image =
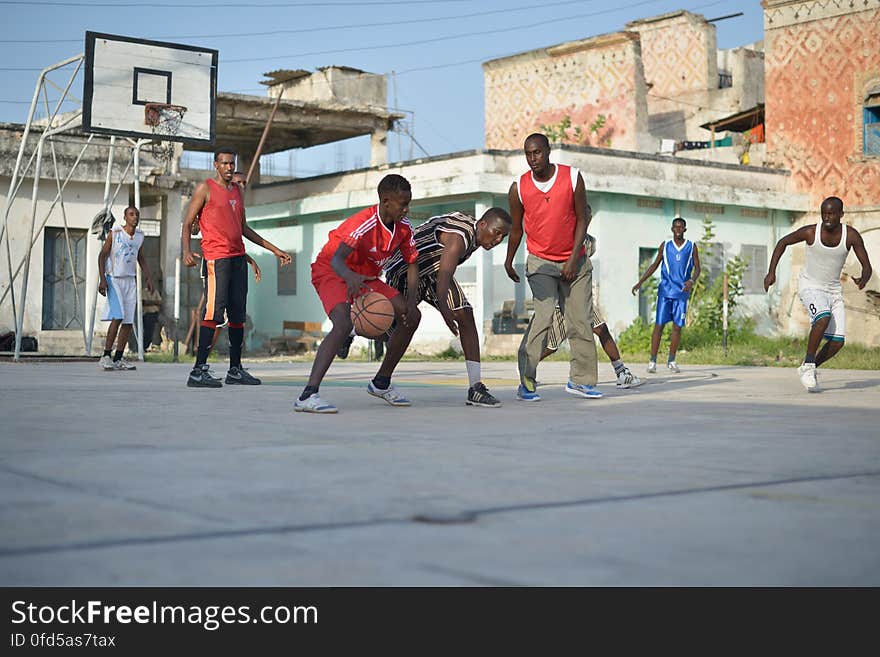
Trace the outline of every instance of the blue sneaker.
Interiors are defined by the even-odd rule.
[[[603,395],[598,389],[593,386],[578,384],[569,381],[566,386],[565,390],[569,393],[575,395],[590,399],[598,399],[603,397]]]
[[[541,401],[540,395],[536,392],[531,392],[526,389],[523,385],[519,385],[516,395],[519,400],[526,401]]]

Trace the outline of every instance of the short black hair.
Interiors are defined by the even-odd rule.
[[[378,186],[377,190],[380,197],[387,193],[400,193],[411,192],[411,185],[407,179],[397,174],[389,174],[382,178]]]
[[[229,154],[234,156],[232,157],[237,157],[237,152],[230,147],[224,147],[217,150],[214,155],[214,162],[217,162],[221,154]]]
[[[672,223],[680,222],[686,227],[687,224],[685,219],[679,216],[678,216],[674,218]]]
[[[505,209],[498,207],[492,207],[485,212],[480,220],[484,220],[488,223],[495,221],[499,221],[507,225],[508,229],[512,227],[512,219],[509,213]]]
[[[135,205],[131,204],[132,205],[129,205],[125,208],[124,213],[127,212],[128,209],[132,209],[139,213],[140,213],[140,210]]]
[[[844,207],[843,200],[835,196],[831,196],[824,199],[820,207],[823,206],[827,203],[831,203],[837,205],[839,210],[842,212]]]
[[[544,146],[549,149],[550,147],[550,143],[548,137],[542,133],[531,133],[524,141],[524,145],[532,140],[537,140],[543,143]]]

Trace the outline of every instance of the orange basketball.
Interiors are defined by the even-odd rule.
[[[377,292],[370,292],[355,298],[351,306],[351,318],[357,334],[368,338],[376,338],[389,329],[394,319],[394,310],[390,301],[383,295]]]

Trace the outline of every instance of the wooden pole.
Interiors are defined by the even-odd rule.
[[[724,275],[723,290],[723,354],[727,356],[728,328],[728,321],[729,299],[728,293],[729,277],[728,273],[726,271]]]
[[[269,116],[257,148],[247,173],[247,183],[250,185],[251,177],[259,161],[264,144],[283,95],[284,88],[283,87],[279,90],[279,94]]]

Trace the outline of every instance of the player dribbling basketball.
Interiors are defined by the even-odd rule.
[[[294,406],[296,411],[314,413],[337,413],[337,407],[318,396],[319,386],[338,351],[352,332],[351,299],[368,289],[381,294],[391,300],[399,326],[390,339],[385,357],[377,374],[367,386],[367,391],[393,406],[408,406],[412,403],[400,394],[391,383],[392,372],[406,350],[419,323],[417,251],[413,239],[413,230],[407,217],[412,196],[410,183],[400,175],[392,174],[383,177],[378,186],[379,203],[365,209],[350,217],[329,234],[329,239],[312,265],[312,282],[333,325],[318,349],[307,384]],[[410,292],[405,298],[395,289],[377,279],[382,267],[398,250],[408,265],[407,274]]]

